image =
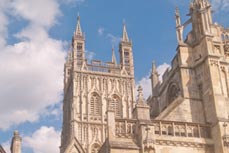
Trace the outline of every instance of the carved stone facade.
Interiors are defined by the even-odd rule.
[[[77,141],[77,144],[80,145],[84,152],[93,152],[97,153],[100,148],[107,137],[107,117],[106,113],[108,109],[115,112],[115,118],[122,118],[131,119],[134,105],[134,89],[135,89],[133,60],[132,49],[132,44],[128,37],[125,24],[123,27],[123,36],[119,47],[120,59],[120,63],[117,63],[114,51],[112,51],[112,61],[104,63],[97,60],[92,60],[90,64],[85,57],[85,41],[84,36],[81,30],[80,22],[80,18],[78,17],[77,27],[72,40],[71,50],[65,65],[64,84],[63,126],[61,146],[61,152],[73,152],[77,150],[73,145],[68,145],[73,141]]]
[[[136,101],[134,91],[135,88],[132,43],[129,39],[126,30],[126,26],[123,27],[123,34],[119,49],[120,57],[120,62],[118,65],[113,51],[111,62],[104,63],[94,60],[89,63],[85,57],[85,43],[84,36],[81,30],[79,18],[72,42],[72,47],[65,65],[63,119],[63,126],[60,151],[62,153],[98,153],[114,153],[118,152],[135,153],[181,153],[185,152],[200,153],[229,153],[229,77],[229,30],[212,22],[211,7],[209,0],[193,0],[190,4],[190,9],[189,13],[190,19],[182,24],[178,8],[175,13],[176,19],[177,35],[178,43],[177,52],[171,63],[171,68],[164,73],[162,82],[159,81],[155,63],[153,63],[152,68],[151,80],[152,84],[152,96],[148,98],[147,102],[143,99],[141,86],[138,90],[138,97]],[[186,39],[183,39],[183,32],[188,24],[192,24],[192,29],[187,35]]]

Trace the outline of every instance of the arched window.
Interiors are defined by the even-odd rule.
[[[121,105],[121,100],[117,95],[113,95],[111,100],[109,104],[109,107],[115,112],[115,116],[117,117],[121,117],[122,112],[121,108],[122,110]]]
[[[91,153],[98,153],[99,149],[100,149],[100,145],[96,143],[92,145]]]
[[[168,104],[169,104],[175,100],[180,94],[180,90],[176,84],[174,83],[170,84],[170,85],[168,89]]]
[[[92,93],[90,101],[90,114],[93,115],[100,115],[101,113],[101,103],[100,96],[96,93]]]

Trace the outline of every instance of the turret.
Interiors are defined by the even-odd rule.
[[[14,135],[12,139],[11,146],[10,150],[11,148],[11,153],[21,153],[21,145],[22,139],[19,134],[17,130],[16,132],[15,130]]]
[[[202,36],[207,35],[211,33],[210,28],[211,23],[212,25],[212,21],[211,6],[208,0],[194,0],[190,5],[190,11],[189,15],[191,16],[192,27],[196,42],[202,38]]]
[[[77,19],[77,23],[75,31],[73,37],[72,41],[73,57],[74,64],[73,65],[74,69],[81,69],[82,67],[85,63],[85,36],[83,35],[80,23],[80,16],[78,15]]]
[[[125,22],[123,25],[123,32],[121,40],[119,46],[120,57],[120,61],[122,69],[125,69],[126,70],[128,74],[133,76],[134,75],[134,71],[133,56],[132,47],[132,43],[129,39],[128,34],[127,32]]]

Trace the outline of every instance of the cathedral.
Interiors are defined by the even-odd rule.
[[[152,70],[150,78],[152,85],[152,95],[145,101],[141,86],[139,86],[135,96],[135,86],[133,52],[132,47],[133,43],[128,36],[126,25],[123,25],[123,31],[119,46],[119,62],[117,62],[113,49],[110,62],[104,62],[97,60],[87,61],[85,54],[85,36],[81,29],[80,18],[78,16],[76,28],[72,40],[71,49],[68,54],[68,57],[64,66],[64,89],[63,112],[63,123],[61,137],[60,153],[117,153],[121,152],[130,153],[182,153],[186,152],[199,153],[229,153],[229,121],[228,117],[229,113],[229,30],[217,24],[213,23],[211,5],[208,0],[194,0],[190,3],[188,15],[190,19],[182,24],[178,8],[175,12],[176,26],[176,31],[178,43],[175,55],[171,63],[171,68],[166,70],[160,82],[155,62],[152,63]],[[184,39],[183,31],[190,24],[192,28]]]

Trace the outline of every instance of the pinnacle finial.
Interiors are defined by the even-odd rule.
[[[179,9],[177,6],[175,9],[175,14],[176,16],[180,16]]]
[[[156,65],[155,61],[152,61],[152,73],[157,73]]]
[[[117,63],[115,55],[114,46],[112,46],[112,64],[113,62],[116,66],[117,64]]]
[[[77,22],[75,34],[80,36],[84,35],[82,33],[80,22],[80,17],[78,12],[77,18]]]
[[[139,86],[137,92],[138,90],[138,103],[143,103],[144,101],[143,90],[141,86]]]
[[[123,26],[123,30],[122,41],[127,42],[129,42],[128,34],[127,33],[125,21],[124,20]]]

